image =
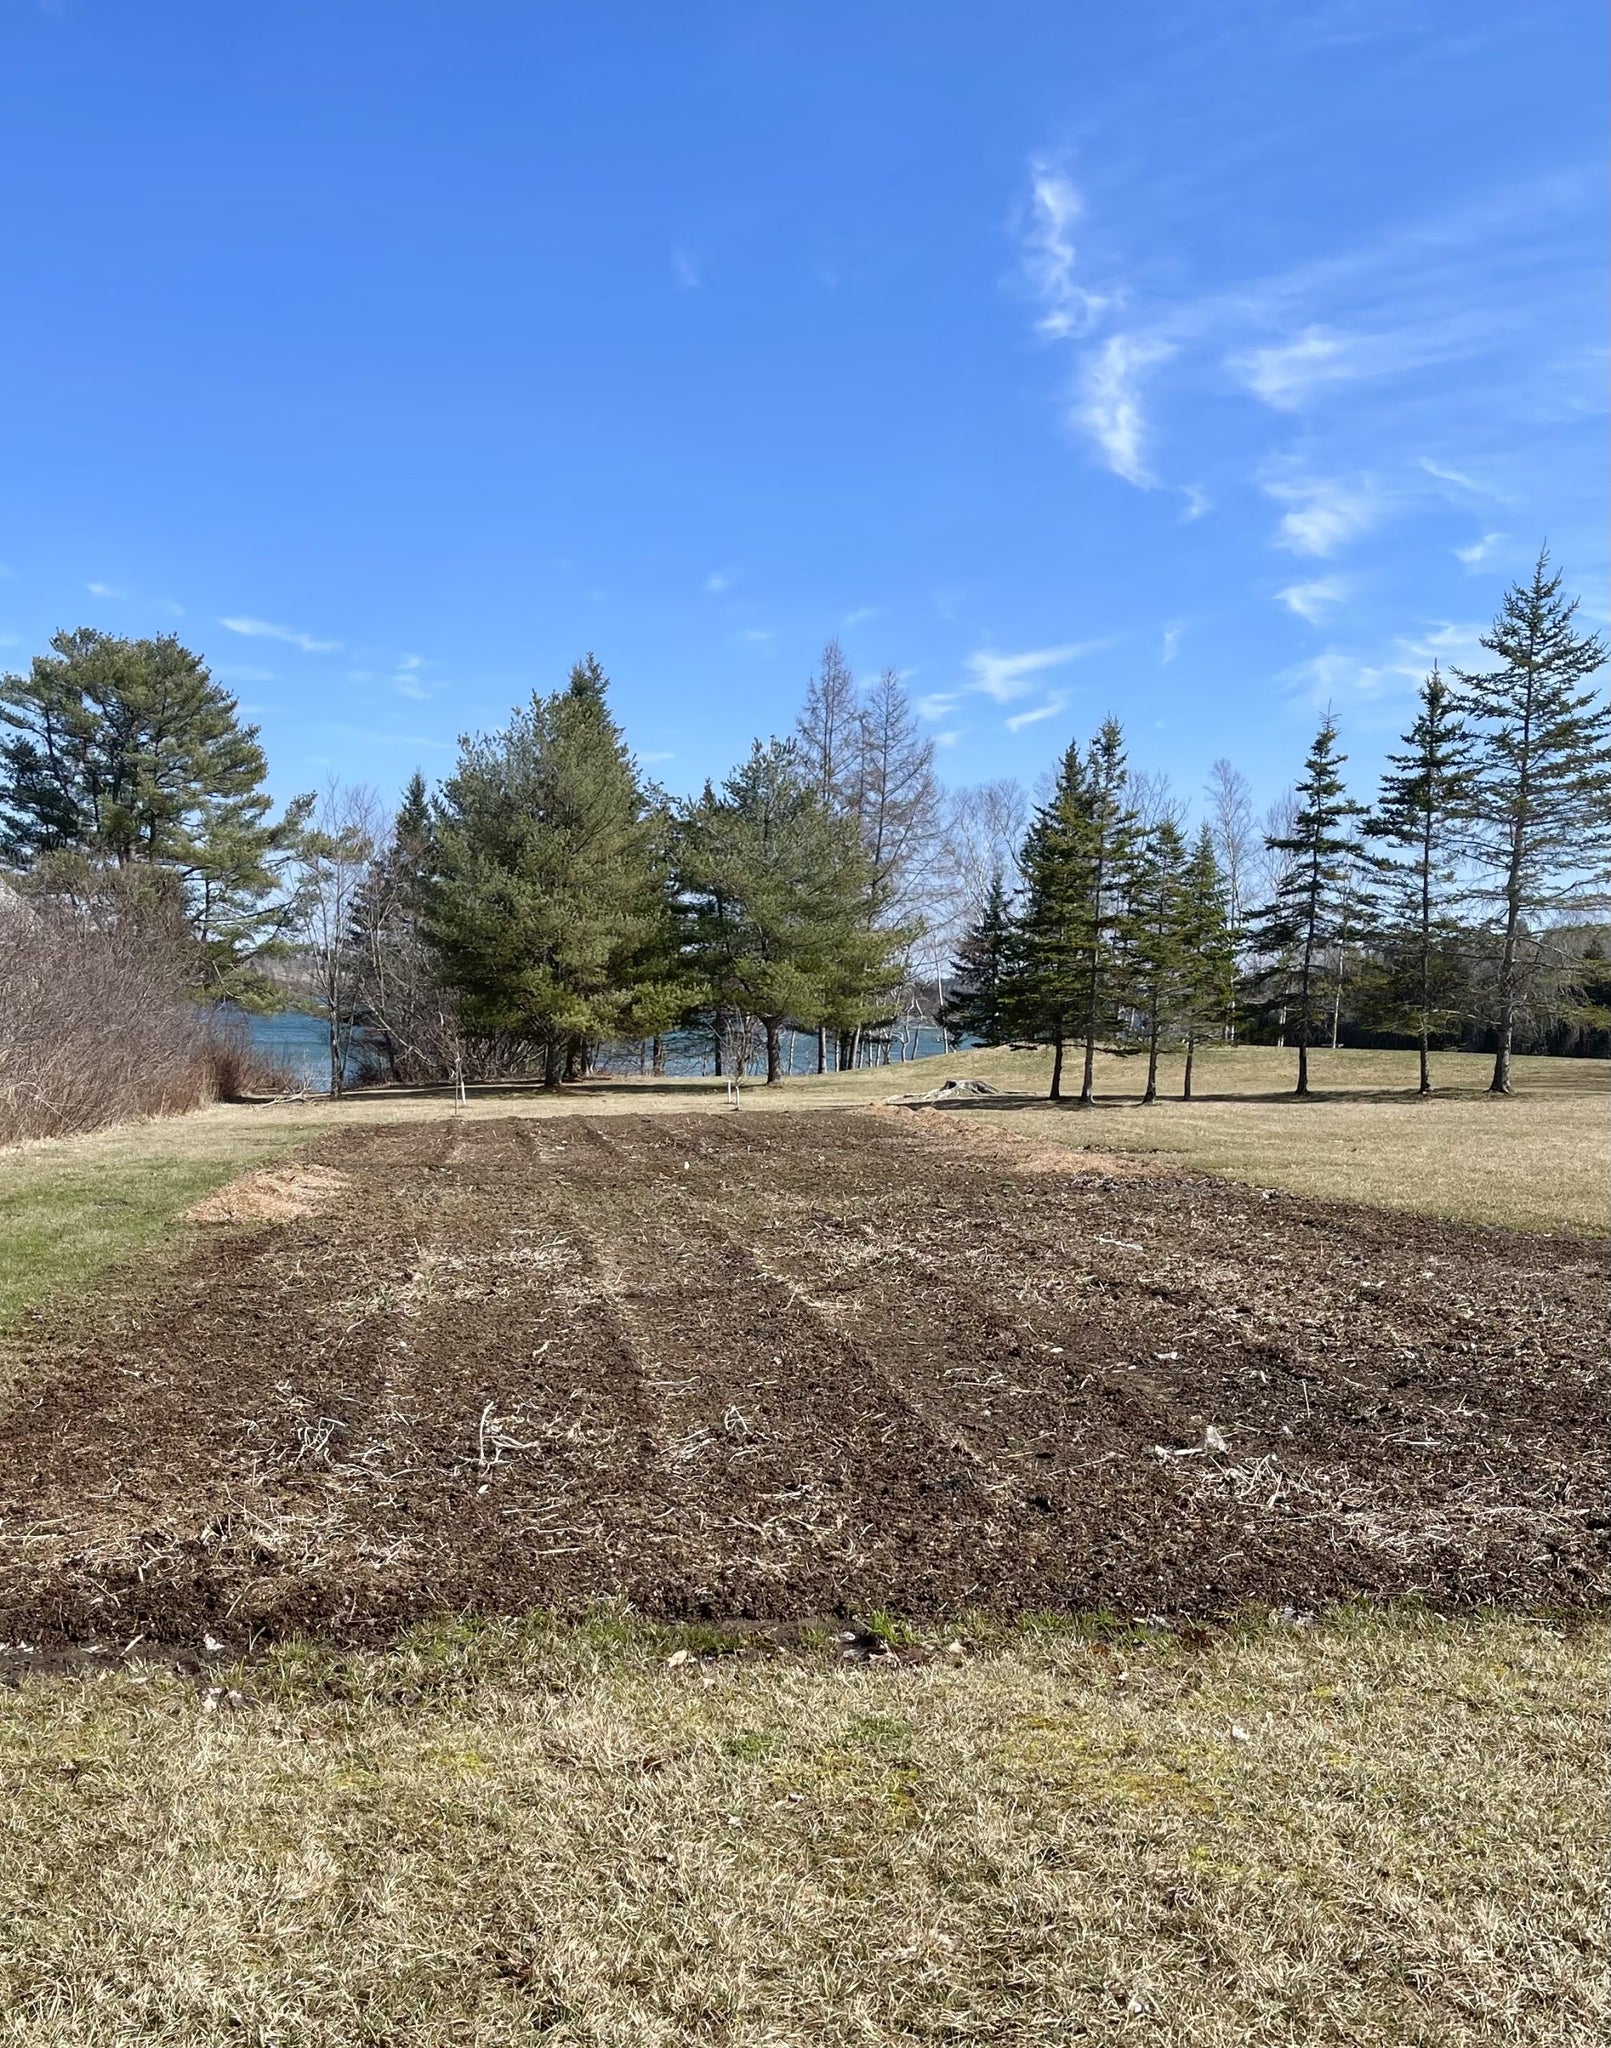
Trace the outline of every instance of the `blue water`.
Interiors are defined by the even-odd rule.
[[[272,1014],[244,1016],[254,1050],[288,1071],[308,1092],[329,1092],[328,1030],[324,1019],[292,1010]],[[666,1072],[681,1077],[712,1074],[714,1065],[709,1033],[691,1031],[669,1035],[666,1042]],[[785,1032],[783,1039],[784,1072],[802,1074],[816,1071],[816,1044],[814,1034]],[[913,1057],[926,1057],[943,1051],[941,1035],[935,1026],[924,1023],[908,1036],[904,1046],[898,1034],[891,1048],[891,1064],[900,1064],[906,1051]],[[639,1071],[639,1048],[635,1044],[601,1048],[599,1063],[616,1073],[635,1074]],[[750,1064],[749,1072],[764,1074],[764,1059]]]

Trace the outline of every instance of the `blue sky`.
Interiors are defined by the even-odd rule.
[[[1228,754],[1266,800],[1289,780],[1323,703],[1334,705],[1366,782],[1432,658],[1457,662],[1545,535],[1593,619],[1606,618],[1605,10],[1594,0],[1284,0],[1279,4],[555,5],[398,0],[228,8],[186,0],[1,0],[0,663],[18,667],[61,625],[181,633],[251,709],[284,793],[335,773],[391,791],[595,649],[639,753],[674,790],[721,772],[757,733],[787,727],[822,640],[837,632],[858,669],[908,671],[951,781],[1038,773],[1110,708],[1125,720],[1134,758],[1194,793],[1211,758]]]

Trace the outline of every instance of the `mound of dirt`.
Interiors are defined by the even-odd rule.
[[[185,1212],[186,1221],[206,1225],[232,1225],[286,1222],[311,1215],[324,1203],[348,1189],[348,1178],[337,1170],[314,1164],[300,1163],[250,1172],[214,1191]]]
[[[1314,1203],[1199,1177],[1096,1170],[1088,1155],[1026,1166],[1007,1141],[930,1137],[926,1119],[891,1113],[584,1117],[387,1126],[345,1133],[311,1183],[325,1203],[266,1234],[209,1236],[157,1298],[109,1304],[37,1347],[0,1418],[0,1641],[246,1643],[298,1631],[373,1642],[434,1614],[582,1608],[612,1594],[653,1615],[787,1620],[884,1610],[925,1618],[1052,1608],[1214,1616],[1253,1602],[1305,1610],[1348,1595],[1583,1609],[1605,1598],[1604,1247]]]

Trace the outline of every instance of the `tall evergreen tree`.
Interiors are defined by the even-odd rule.
[[[818,789],[804,777],[795,745],[774,741],[753,751],[717,792],[710,787],[682,816],[677,855],[678,894],[687,920],[686,956],[718,1013],[754,1017],[765,1033],[768,1085],[781,1081],[780,1032],[790,1019],[810,1027],[830,1015],[844,1002],[844,976],[887,974],[890,935],[868,929],[859,911],[868,886],[865,857],[850,818],[829,808]]]
[[[1094,1058],[1099,1037],[1114,1026],[1119,994],[1110,970],[1115,957],[1124,951],[1128,938],[1127,915],[1137,838],[1137,817],[1128,799],[1128,771],[1121,727],[1111,716],[1104,721],[1088,751],[1079,833],[1085,876],[1085,896],[1077,929],[1084,970],[1082,1017],[1084,1049],[1080,1102],[1088,1106],[1094,1099]]]
[[[1138,842],[1132,875],[1129,926],[1130,991],[1146,1032],[1148,1061],[1143,1100],[1147,1105],[1156,1101],[1159,1054],[1163,1035],[1171,1029],[1182,1006],[1187,966],[1185,947],[1185,894],[1187,855],[1184,841],[1174,818],[1166,813]]]
[[[1136,819],[1127,799],[1127,775],[1121,729],[1110,717],[1082,756],[1076,744],[1065,752],[1051,799],[1034,813],[1020,862],[1024,878],[1023,909],[1013,941],[1006,1010],[1014,1029],[1054,1048],[1050,1098],[1061,1099],[1065,1050],[1070,1042],[1084,1046],[1080,1102],[1093,1101],[1096,1043],[1115,1029],[1122,990],[1116,967],[1127,940]]]
[[[1048,1098],[1060,1101],[1066,1042],[1076,1027],[1086,983],[1082,945],[1090,893],[1084,826],[1087,809],[1086,765],[1075,742],[1064,753],[1051,797],[1033,813],[1018,863],[1024,881],[1021,912],[1009,939],[1002,1011],[1013,1032],[1054,1048]]]
[[[1179,1022],[1186,1038],[1181,1099],[1191,1100],[1196,1046],[1206,1036],[1234,1030],[1234,1001],[1236,974],[1236,938],[1230,903],[1230,883],[1218,857],[1215,829],[1204,824],[1183,870],[1179,901],[1178,941],[1180,965]]]
[[[1362,858],[1363,844],[1352,822],[1363,813],[1347,796],[1341,772],[1346,759],[1338,750],[1336,724],[1328,711],[1310,749],[1303,774],[1296,787],[1293,821],[1288,835],[1267,837],[1266,848],[1279,858],[1279,880],[1273,901],[1254,916],[1259,949],[1273,960],[1265,975],[1268,1006],[1279,1007],[1295,1030],[1299,1058],[1296,1095],[1309,1095],[1309,1049],[1314,1040],[1318,986],[1325,950],[1336,942],[1346,914],[1352,867]]]
[[[656,869],[650,810],[619,728],[608,713],[604,673],[591,655],[573,669],[566,690],[533,700],[500,735],[463,740],[457,769],[443,786],[434,833],[434,871],[425,889],[423,928],[471,1029],[510,1033],[540,1048],[549,1086],[577,1070],[597,1041],[630,1027],[637,982],[646,972],[647,936],[662,913],[665,879]]]
[[[947,1032],[976,1039],[986,1045],[1001,1045],[1010,1034],[1007,1019],[1013,925],[1011,906],[999,868],[991,878],[980,914],[965,932],[952,968],[952,989],[937,1018]]]
[[[1463,852],[1477,871],[1477,896],[1499,938],[1495,1004],[1496,1055],[1491,1092],[1510,1093],[1512,1045],[1527,956],[1537,952],[1534,921],[1603,901],[1606,882],[1606,834],[1611,822],[1611,711],[1601,691],[1585,687],[1607,658],[1603,641],[1576,629],[1577,600],[1563,598],[1560,579],[1542,550],[1529,582],[1512,585],[1483,644],[1497,664],[1483,672],[1456,671],[1460,708],[1472,727],[1474,749],[1464,802]]]
[[[1466,791],[1470,747],[1454,697],[1436,665],[1421,685],[1418,714],[1404,738],[1404,752],[1390,755],[1374,815],[1367,823],[1366,833],[1390,848],[1380,868],[1390,988],[1414,1015],[1419,1051],[1419,1093],[1431,1094],[1430,1042],[1435,1023],[1450,1021],[1462,979],[1456,954],[1461,930],[1453,911],[1456,870],[1455,825]]]
[[[213,680],[203,660],[171,635],[133,641],[86,628],[53,636],[51,654],[34,657],[29,674],[0,677],[0,722],[12,735],[0,744],[0,859],[22,866],[53,855],[73,855],[95,866],[149,867],[176,877],[213,986],[227,989],[242,957],[279,928],[284,903],[272,901],[313,800],[300,797],[277,822],[266,789],[267,764],[254,726],[242,724],[236,700]]]

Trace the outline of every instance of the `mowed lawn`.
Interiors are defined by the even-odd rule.
[[[832,1640],[768,1654],[712,1654],[715,1631],[653,1630],[626,1618],[427,1629],[390,1654],[344,1657],[286,1648],[247,1668],[183,1677],[159,1669],[31,1680],[0,1703],[0,2038],[33,2044],[438,2048],[443,2043],[860,2044],[1130,2040],[1172,2044],[1588,2043],[1607,2019],[1602,1949],[1603,1775],[1598,1763],[1604,1634],[1494,1617],[1454,1621],[1411,1614],[1271,1622],[1196,1642],[1159,1629],[968,1629],[924,1662],[844,1662]]]
[[[869,1617],[897,1655],[847,1659],[829,1627],[758,1648],[715,1627],[676,1630],[611,1610],[584,1621],[442,1622],[383,1652],[343,1653],[293,1644],[227,1668],[200,1643],[97,1670],[60,1669],[10,1645],[0,1659],[0,2039],[49,2048],[503,2044],[864,2044],[1129,2040],[1176,2044],[1589,2043],[1606,2033],[1603,1694],[1608,1629],[1521,1615],[1434,1616],[1413,1609],[1249,1615],[1234,1629],[1173,1629],[1086,1615],[1009,1628],[966,1614],[914,1641],[898,1617]],[[1606,1066],[1522,1061],[1514,1100],[1481,1096],[1482,1063],[1439,1062],[1447,1093],[1416,1103],[1402,1055],[1319,1055],[1316,1102],[1279,1100],[1290,1056],[1242,1050],[1199,1063],[1199,1102],[1134,1105],[1135,1067],[1106,1061],[1095,1110],[1010,1104],[956,1113],[1058,1145],[1153,1152],[1255,1182],[1539,1229],[1606,1230]],[[74,1290],[132,1290],[184,1251],[183,1210],[220,1181],[295,1151],[339,1121],[457,1114],[443,1099],[371,1097],[346,1103],[235,1108],[0,1155],[0,1300],[22,1342],[41,1303],[69,1321]],[[969,1071],[1026,1096],[1045,1081],[1040,1056],[988,1053],[746,1092],[743,1114],[868,1100]],[[549,1098],[487,1090],[464,1114],[711,1108],[718,1090],[672,1083]]]

